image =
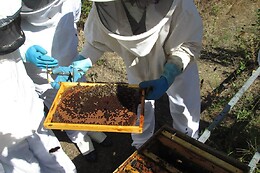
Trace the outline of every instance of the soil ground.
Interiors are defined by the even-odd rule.
[[[243,42],[243,40],[252,37],[251,32],[252,26],[256,20],[256,10],[260,8],[260,3],[256,0],[201,0],[196,3],[204,23],[204,29],[203,48],[201,57],[198,61],[201,84],[201,98],[202,108],[200,128],[202,132],[221,111],[227,103],[250,76],[253,70],[257,68],[255,48],[250,48],[253,56],[249,57],[249,62],[243,69],[241,63],[245,57],[245,53],[241,50],[236,49],[240,44],[251,45]],[[260,135],[259,100],[260,82],[258,77],[252,85],[240,100],[227,117],[220,126],[215,129],[213,135],[206,144],[218,150],[247,164],[254,152],[251,149],[260,145],[259,133]],[[103,147],[96,143],[94,145],[98,155],[98,161],[93,163],[85,161],[74,144],[69,140],[64,132],[55,130],[55,133],[60,140],[63,148],[75,164],[79,173],[111,173],[135,151],[131,144],[131,138],[130,134],[124,133],[106,133],[113,142],[112,147]],[[90,81],[99,82],[127,82],[125,68],[121,58],[114,53],[107,52],[93,68],[88,71],[88,77]],[[167,105],[167,97],[164,96],[156,102],[157,129],[164,124],[171,124],[171,120],[169,116],[169,111]],[[250,105],[254,105],[249,119],[245,121],[237,121],[238,114],[244,110],[240,107],[247,107]],[[248,100],[249,96],[252,99]]]

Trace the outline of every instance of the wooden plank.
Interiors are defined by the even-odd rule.
[[[44,122],[44,127],[48,129],[65,130],[74,130],[87,131],[91,131],[108,132],[127,133],[142,133],[142,128],[138,126],[127,126],[111,125],[107,125],[83,124],[77,124],[61,123],[57,123],[47,122],[48,121]]]
[[[143,153],[144,155],[152,160],[157,163],[157,164],[162,166],[171,173],[180,173],[183,171],[181,171],[176,168],[172,166],[168,163],[153,153],[148,151],[149,150],[145,150]]]
[[[161,136],[163,135],[157,137],[163,144],[171,148],[173,148],[180,153],[185,157],[195,163],[211,171],[213,171],[217,173],[222,172],[226,172],[243,173],[243,170],[240,169],[234,166],[203,150],[197,147],[174,135],[166,131],[161,132],[165,135]],[[167,136],[167,138],[164,137]]]
[[[131,169],[131,165],[128,164],[131,162],[132,158],[136,157],[137,153],[138,154],[136,150],[133,154],[128,157],[129,158],[125,160],[113,173],[124,173],[124,169],[127,168],[127,169]],[[137,172],[132,172],[135,173],[139,173]],[[133,171],[135,171],[134,169]]]

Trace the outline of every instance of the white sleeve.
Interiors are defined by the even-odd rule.
[[[27,44],[25,40],[25,42],[21,47],[20,45],[19,49],[21,56],[23,62],[26,63],[26,59],[25,54],[27,50],[30,46],[33,46],[28,44]]]
[[[171,32],[165,44],[165,51],[168,57],[167,61],[171,62],[182,61],[182,68],[185,69],[189,63],[189,62],[194,60],[194,59],[199,57],[202,46],[202,42],[203,26],[201,18],[197,10],[195,5],[192,0],[187,0],[183,1],[177,6],[175,11],[172,17],[171,26]],[[180,60],[176,60],[176,56],[180,58]]]
[[[108,35],[102,29],[98,20],[98,15],[95,10],[92,9],[95,8],[94,4],[90,12],[86,21],[84,30],[85,42],[82,51],[79,53],[86,58],[90,58],[93,64],[103,55],[103,53],[107,51],[112,51],[103,43],[106,41],[101,41],[107,39],[108,39]]]
[[[71,12],[73,12],[74,20],[75,24],[76,23],[80,20],[81,11],[81,9],[82,3],[81,5],[81,0],[64,0],[64,2],[62,8],[62,13],[65,14]]]

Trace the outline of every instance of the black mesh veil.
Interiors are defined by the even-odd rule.
[[[21,24],[20,10],[19,10],[12,16],[7,16],[7,18],[1,19],[0,22],[0,39],[1,37],[0,46],[0,55],[7,54],[12,52],[19,48],[24,42],[25,40],[25,36],[22,30],[21,31],[20,22]]]
[[[22,12],[31,12],[39,10],[44,8],[51,4],[55,1],[57,0],[22,0]]]

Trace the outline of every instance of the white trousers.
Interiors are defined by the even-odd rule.
[[[4,150],[0,156],[0,161],[4,169],[5,173],[76,173],[76,167],[70,159],[65,153],[61,147],[60,143],[51,130],[47,130],[42,126],[37,130],[38,131],[21,142],[11,147],[6,150]]]
[[[186,68],[182,74],[177,77],[174,82],[168,90],[167,93],[169,100],[169,105],[171,116],[173,120],[172,127],[181,132],[185,134],[194,138],[198,138],[198,133],[200,117],[200,97],[199,78],[197,64],[193,63]],[[154,100],[146,100],[145,103],[144,122],[143,129],[143,133],[139,134],[131,134],[133,142],[131,146],[138,148],[142,145],[153,135],[155,126]],[[140,115],[139,110],[137,115]]]
[[[86,131],[80,131],[66,130],[66,133],[68,137],[69,137],[71,141],[77,145],[80,151],[83,155],[85,155],[95,150],[92,142],[92,138],[95,142],[99,143],[103,142],[107,136],[106,135],[106,134],[102,132]]]

